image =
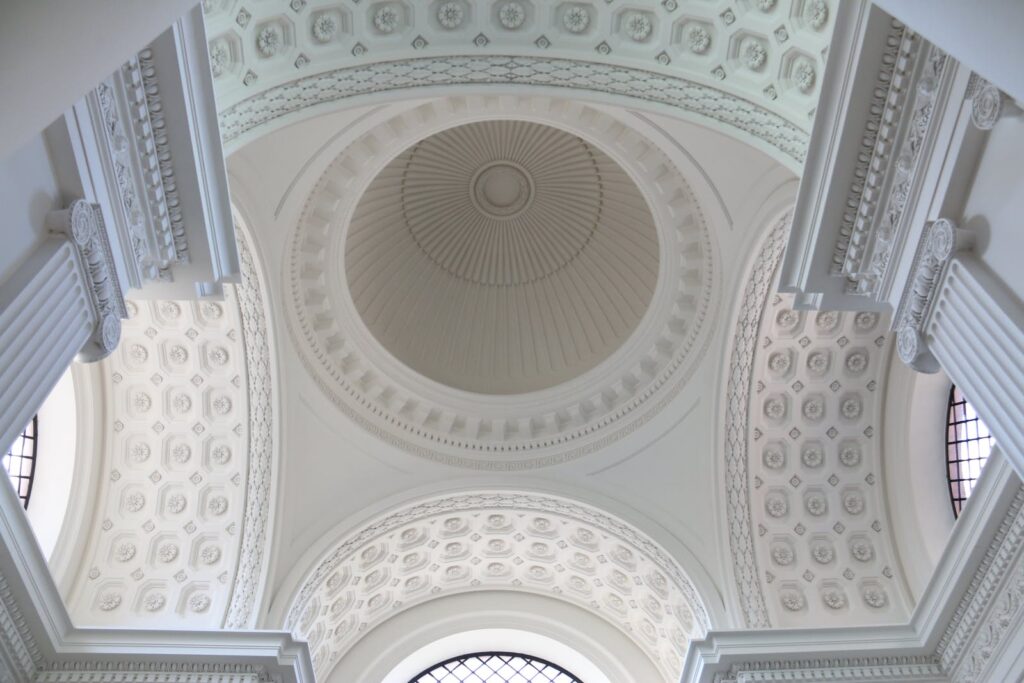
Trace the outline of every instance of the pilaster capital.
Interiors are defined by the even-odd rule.
[[[973,235],[957,226],[953,221],[947,218],[939,218],[925,230],[918,246],[911,277],[903,294],[897,319],[897,351],[902,361],[919,372],[934,373],[940,369],[940,365],[928,348],[927,339],[924,332],[945,267],[957,251],[970,247],[973,243]]]
[[[116,347],[120,339],[121,319],[127,317],[123,295],[117,279],[114,261],[101,213],[97,207],[84,200],[74,200],[66,209],[51,212],[47,218],[47,226],[53,232],[65,234],[75,246],[84,279],[88,286],[94,314],[94,331],[89,341],[79,352],[79,360],[86,362],[98,361],[110,354]]]

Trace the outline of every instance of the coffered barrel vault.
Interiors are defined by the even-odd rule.
[[[469,495],[444,496],[400,508],[355,531],[336,544],[310,568],[289,603],[287,626],[309,639],[317,672],[328,673],[368,626],[379,623],[416,604],[455,593],[496,589],[535,592],[574,603],[612,623],[636,642],[670,682],[676,680],[690,639],[702,637],[710,625],[703,602],[681,566],[649,537],[631,525],[591,507],[556,497],[516,492],[481,492]]]

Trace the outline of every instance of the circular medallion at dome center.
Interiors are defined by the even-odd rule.
[[[496,161],[484,165],[476,171],[471,182],[472,196],[477,209],[490,218],[510,218],[529,208],[533,197],[533,183],[528,173],[515,163],[503,161]]]
[[[356,207],[345,244],[345,273],[355,305],[373,336],[397,359],[428,378],[458,389],[489,394],[525,393],[551,387],[583,374],[610,356],[637,327],[653,296],[659,269],[658,240],[652,213],[635,183],[613,159],[580,137],[553,127],[525,121],[493,120],[455,126],[420,141],[391,161],[370,184]]]

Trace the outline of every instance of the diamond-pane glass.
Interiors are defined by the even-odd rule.
[[[488,652],[463,655],[440,663],[412,678],[409,683],[583,683],[578,678],[564,669],[548,661],[522,654],[503,652]]]
[[[10,449],[3,455],[3,466],[23,505],[27,509],[32,488],[36,456],[38,418],[33,416],[33,419],[16,438]]]
[[[957,518],[971,493],[994,444],[994,440],[986,425],[981,420],[960,389],[954,385],[951,389],[949,399],[947,425],[947,475],[954,514]]]

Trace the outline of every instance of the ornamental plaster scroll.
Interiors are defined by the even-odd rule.
[[[973,125],[981,131],[991,131],[1002,117],[1009,115],[1021,115],[1021,108],[1011,98],[995,86],[976,74],[972,74],[972,80],[968,88],[971,107],[971,120]]]
[[[609,621],[633,640],[662,671],[666,681],[677,681],[690,639],[703,637],[710,624],[702,600],[682,568],[665,550],[636,528],[597,509],[560,498],[528,493],[484,492],[436,498],[399,509],[350,534],[318,561],[291,599],[284,626],[309,642],[318,676],[326,675],[364,633],[403,609],[442,596],[477,590],[526,591],[551,596],[577,605]]]
[[[222,301],[130,301],[121,345],[103,364],[104,425],[103,480],[97,494],[96,516],[81,532],[86,541],[81,569],[66,600],[75,624],[164,627],[220,627],[240,559],[240,535],[246,526],[247,482],[250,437],[248,383],[242,323],[237,292],[229,286]],[[253,438],[264,438],[258,429]]]
[[[846,205],[851,208],[843,213],[830,267],[832,275],[847,278],[847,292],[867,296],[876,296],[899,236],[908,232],[904,216],[915,179],[924,172],[925,157],[922,153],[928,137],[934,134],[933,113],[939,107],[943,80],[952,71],[946,68],[950,62],[944,53],[896,20],[890,20],[880,65],[873,88],[858,152],[853,158],[852,184],[847,194]]]
[[[909,615],[909,602],[893,551],[884,505],[878,432],[885,359],[889,350],[882,320],[876,313],[795,312],[791,295],[770,294],[768,283],[774,282],[774,263],[760,258],[754,275],[761,283],[761,299],[754,299],[755,287],[747,287],[737,335],[727,396],[727,506],[734,565],[747,625],[805,626],[900,623]],[[778,260],[770,237],[765,249]]]
[[[588,106],[544,97],[509,97],[435,99],[385,121],[352,143],[327,169],[310,195],[289,247],[285,272],[293,305],[288,307],[288,324],[304,363],[329,398],[351,418],[386,442],[416,455],[457,466],[497,470],[526,469],[565,462],[595,450],[631,432],[655,414],[678,392],[706,349],[714,279],[710,234],[688,183],[656,144],[607,114]],[[417,375],[386,353],[371,335],[355,307],[341,268],[349,219],[367,184],[395,156],[428,135],[465,122],[510,117],[554,126],[578,135],[604,152],[621,165],[645,195],[657,227],[660,254],[659,272],[653,300],[635,332],[604,363],[578,377],[546,391],[495,397],[460,392]]]
[[[173,281],[172,267],[177,263],[188,263],[191,259],[180,202],[173,159],[153,51],[147,48],[128,61],[88,97],[98,111],[101,131],[98,139],[105,147],[104,162],[114,180],[117,200],[117,219],[124,224],[125,240],[131,247],[133,269],[129,279],[137,288],[147,281]]]
[[[925,336],[925,329],[942,276],[949,261],[958,250],[969,248],[973,242],[973,234],[961,229],[949,219],[941,218],[932,223],[924,232],[918,244],[908,281],[896,312],[897,348],[901,360],[918,372],[936,373],[940,366],[928,347]]]
[[[457,0],[422,2],[309,3],[305,0],[281,0],[265,3],[208,0],[204,5],[215,84],[222,109],[221,126],[228,141],[288,113],[313,105],[364,93],[447,84],[531,83],[615,94],[668,104],[761,139],[789,160],[802,161],[837,7],[833,0],[785,0],[758,2],[665,0],[645,6],[622,6],[591,0],[542,4],[528,0]]]
[[[78,359],[84,362],[95,362],[107,357],[117,346],[121,336],[121,319],[127,316],[126,307],[116,272],[116,268],[101,213],[97,207],[83,200],[75,200],[64,210],[51,212],[47,218],[47,226],[50,230],[67,236],[75,248],[89,292],[94,318],[94,330],[89,341],[78,354]]]

